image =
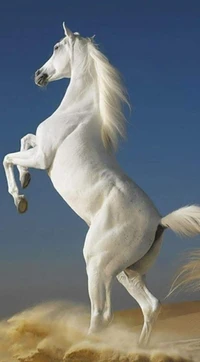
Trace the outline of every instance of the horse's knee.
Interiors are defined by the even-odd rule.
[[[5,169],[10,163],[11,165],[11,161],[9,155],[6,155],[3,160],[3,165]]]
[[[25,136],[21,138],[21,143],[24,144],[24,143],[29,141],[31,137],[31,134],[29,134],[25,135]]]

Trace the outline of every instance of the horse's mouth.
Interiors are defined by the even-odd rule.
[[[48,82],[48,76],[46,73],[38,77],[35,77],[35,84],[41,87],[46,86]]]

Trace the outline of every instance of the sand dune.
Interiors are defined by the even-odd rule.
[[[200,362],[200,302],[189,302],[163,306],[163,309],[156,324],[151,340],[151,344],[146,350],[142,350],[137,347],[137,342],[142,320],[142,316],[139,309],[117,312],[111,326],[98,335],[90,337],[86,336],[89,320],[89,313],[86,308],[60,302],[41,305],[18,314],[6,321],[0,322],[0,362],[59,362],[63,360],[67,362],[167,362],[185,362],[187,361]]]

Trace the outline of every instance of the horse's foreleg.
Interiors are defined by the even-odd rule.
[[[22,188],[26,188],[29,184],[31,179],[31,176],[28,170],[28,168],[22,166],[18,166],[17,164],[17,166],[19,173],[19,177],[21,184]],[[26,151],[30,148],[32,147],[32,148],[36,146],[36,136],[32,134],[28,134],[21,139],[21,144],[20,151]]]
[[[48,167],[47,162],[44,155],[40,149],[37,146],[33,148],[26,151],[18,152],[9,154],[5,156],[3,163],[7,180],[8,186],[8,192],[12,195],[15,204],[19,212],[23,213],[27,210],[28,204],[24,196],[25,195],[19,195],[18,187],[17,187],[13,171],[13,165],[21,166],[27,169],[31,167],[39,169],[45,169]]]

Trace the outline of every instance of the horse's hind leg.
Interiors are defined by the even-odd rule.
[[[26,188],[29,184],[31,179],[31,176],[29,172],[27,167],[19,166],[17,166],[19,173],[19,177],[21,184],[22,188]],[[21,144],[20,151],[25,151],[29,149],[31,147],[35,147],[36,145],[36,136],[32,134],[28,134],[21,139]]]
[[[98,332],[101,328],[105,326],[110,322],[111,316],[110,290],[111,288],[112,277],[105,275],[104,271],[102,267],[99,263],[98,258],[92,258],[92,259],[87,266],[88,282],[88,289],[91,305],[91,319],[89,331],[89,334],[92,333]]]
[[[144,318],[144,322],[142,330],[139,341],[142,346],[147,345],[149,340],[153,325],[156,320],[159,313],[160,308],[160,304],[158,300],[153,296],[147,288],[144,281],[144,277],[134,270],[128,268],[119,274],[118,274],[117,278],[120,283],[124,286],[132,297],[137,301],[141,308],[143,313]]]
[[[141,308],[143,313],[144,319],[144,323],[139,343],[144,345],[148,343],[153,325],[158,315],[160,308],[160,304],[158,300],[153,296],[147,288],[145,284],[144,276],[149,269],[155,261],[158,255],[161,246],[164,228],[158,226],[154,242],[151,247],[145,255],[139,260],[124,271],[117,275],[118,280],[127,290],[132,297],[137,301]]]

